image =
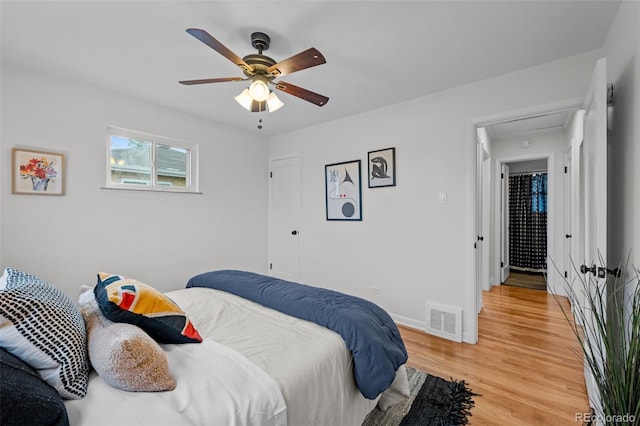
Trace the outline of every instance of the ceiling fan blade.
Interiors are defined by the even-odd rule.
[[[244,70],[250,71],[251,67],[242,59],[212,36],[207,32],[205,30],[193,28],[186,29],[186,31],[193,36],[214,50],[219,53]]]
[[[267,72],[277,77],[283,76],[304,69],[327,63],[324,57],[316,48],[311,48],[306,50],[267,68]]]
[[[244,79],[240,77],[229,77],[227,78],[213,78],[207,79],[187,80],[179,81],[180,84],[187,85],[192,85],[212,83],[226,82],[235,81],[241,81]]]
[[[321,95],[300,87],[284,82],[280,81],[276,83],[275,88],[291,95],[295,96],[312,103],[320,107],[324,105],[329,101],[328,97]]]

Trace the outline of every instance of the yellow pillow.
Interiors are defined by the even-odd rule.
[[[115,322],[123,322],[133,324],[145,330],[152,338],[161,343],[201,343],[202,338],[186,314],[179,307],[176,303],[162,293],[150,286],[133,279],[119,275],[106,273],[98,273],[98,282],[94,289],[95,298],[101,311],[106,318]]]

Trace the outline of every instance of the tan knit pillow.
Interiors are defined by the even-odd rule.
[[[158,344],[148,334],[138,327],[128,323],[114,323],[103,316],[97,304],[91,287],[81,286],[79,299],[80,311],[85,321],[87,332],[87,343],[90,363],[102,379],[113,387],[127,391],[144,392],[167,391],[176,388],[176,383],[170,373],[166,354]]]

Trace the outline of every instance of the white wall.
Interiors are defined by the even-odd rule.
[[[424,327],[426,300],[463,307],[474,306],[473,296],[466,291],[469,267],[466,256],[474,240],[465,227],[473,215],[467,195],[467,123],[471,118],[576,98],[584,95],[596,60],[601,52],[592,51],[587,53],[464,86],[306,129],[270,138],[269,155],[275,157],[301,153],[302,199],[300,235],[300,281],[332,288],[371,299],[387,309],[396,319],[415,326]],[[396,187],[363,189],[363,222],[337,222],[325,220],[324,165],[336,162],[361,159],[366,177],[367,151],[396,146],[398,178]],[[448,195],[448,204],[438,204],[438,193],[445,191]],[[464,310],[464,330],[469,331],[471,313]],[[380,294],[375,294],[368,289],[373,286],[381,288]]]
[[[104,271],[128,275],[164,290],[182,288],[190,277],[197,273],[220,268],[241,268],[266,273],[267,251],[267,142],[265,138],[96,88],[18,68],[2,67],[0,163],[1,187],[1,266],[18,268],[39,275],[60,287],[75,299],[80,284],[94,284],[97,271]],[[130,191],[104,190],[106,159],[106,128],[110,125],[160,135],[199,144],[200,156],[200,195]],[[10,155],[13,146],[33,147],[66,153],[66,195],[60,196],[12,195],[10,189]]]

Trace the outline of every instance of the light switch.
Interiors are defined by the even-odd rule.
[[[445,192],[440,192],[439,195],[439,203],[442,204],[446,204],[447,202],[447,193]]]

